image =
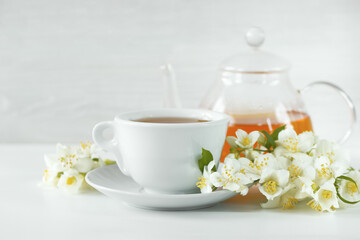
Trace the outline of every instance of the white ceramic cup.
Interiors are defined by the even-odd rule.
[[[202,148],[209,150],[212,154],[216,163],[219,163],[220,158],[226,135],[229,118],[226,114],[200,109],[156,109],[154,110],[146,110],[119,114],[113,121],[100,122],[93,128],[93,139],[99,146],[111,152],[115,155],[117,163],[120,169],[125,175],[129,176],[149,193],[158,193],[175,194],[197,192],[196,183],[201,175],[198,165],[198,160],[201,156]],[[131,121],[150,117],[170,117],[193,118],[207,120],[209,122],[183,123],[154,123]],[[113,139],[107,139],[102,135],[107,128],[113,133]]]

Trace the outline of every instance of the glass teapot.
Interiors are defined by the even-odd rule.
[[[288,71],[290,66],[289,62],[280,57],[264,51],[259,50],[265,38],[264,32],[259,28],[251,28],[246,34],[245,38],[250,48],[248,52],[242,53],[229,58],[222,62],[219,69],[219,77],[207,93],[200,103],[200,107],[212,110],[226,113],[231,116],[231,120],[228,130],[227,136],[234,136],[237,129],[242,129],[248,132],[256,130],[261,130],[272,131],[278,127],[285,124],[293,127],[298,134],[304,131],[313,131],[311,120],[306,111],[301,95],[302,92],[316,85],[322,85],[333,88],[343,97],[350,110],[351,118],[351,125],[345,134],[339,141],[341,143],[347,140],[351,133],[354,125],[356,116],[354,106],[349,96],[341,89],[337,86],[331,83],[322,81],[312,83],[301,91],[296,90],[291,83],[288,76]],[[170,65],[162,66],[164,79],[164,105],[168,107],[180,107],[180,101],[177,92],[174,73]],[[229,153],[226,150],[230,148],[227,144],[224,147],[223,157]]]

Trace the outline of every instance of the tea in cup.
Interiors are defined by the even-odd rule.
[[[145,192],[154,193],[175,194],[190,193],[197,192],[196,182],[202,174],[199,168],[198,164],[203,148],[211,152],[217,166],[219,162],[226,135],[229,118],[226,114],[208,110],[196,109],[155,109],[124,113],[120,114],[112,121],[101,122],[96,125],[93,130],[93,137],[95,142],[101,147],[115,154],[117,164],[122,172],[133,179],[137,183],[144,188]],[[113,133],[113,139],[107,139],[102,135],[107,128]]]

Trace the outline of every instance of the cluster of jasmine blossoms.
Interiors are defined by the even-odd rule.
[[[311,132],[305,132],[298,135],[294,130],[284,126],[277,129],[271,134],[265,131],[255,131],[248,134],[242,130],[237,130],[236,137],[228,137],[227,141],[231,146],[230,153],[225,159],[221,170],[217,171],[213,160],[203,166],[203,175],[197,185],[203,193],[211,192],[220,187],[246,195],[250,186],[256,184],[261,192],[269,201],[260,205],[264,208],[273,208],[280,207],[284,209],[294,208],[300,201],[305,201],[306,205],[317,211],[333,211],[338,208],[358,203],[360,198],[359,188],[360,180],[360,173],[349,166],[349,155],[336,144],[323,139],[320,139]]]
[[[103,160],[101,157],[102,150],[96,145],[89,142],[85,143],[85,144],[81,142],[79,146],[68,146],[60,144],[57,144],[56,149],[56,154],[50,154],[44,156],[45,163],[47,168],[44,170],[43,177],[43,184],[47,186],[56,187],[67,192],[73,193],[77,193],[90,188],[84,179],[87,172],[96,168],[106,165],[115,163],[109,159]]]

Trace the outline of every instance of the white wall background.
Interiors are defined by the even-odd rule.
[[[242,35],[252,25],[262,26],[266,33],[267,38],[263,48],[289,59],[292,63],[291,77],[295,86],[301,88],[313,80],[326,79],[343,87],[352,97],[356,105],[360,110],[360,0],[343,0],[293,1],[287,0],[257,1],[226,0],[222,1],[204,0],[156,0],[152,1],[138,0],[119,1],[103,0],[0,0],[0,142],[74,142],[90,139],[91,129],[96,122],[113,118],[118,112],[143,108],[158,107],[162,106],[162,92],[159,65],[170,61],[177,70],[180,94],[185,107],[196,107],[206,90],[216,78],[216,68],[224,58],[247,48]],[[334,108],[327,95],[316,97],[317,103],[326,105],[321,116],[327,115],[326,120],[315,126],[325,133],[335,125],[340,129],[343,114],[336,114],[341,106]]]

